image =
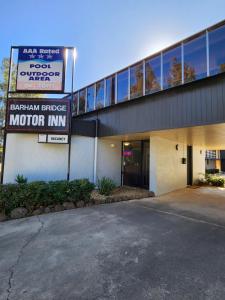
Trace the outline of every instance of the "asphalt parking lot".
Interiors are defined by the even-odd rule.
[[[103,299],[132,299],[136,300],[147,299],[225,299],[225,212],[223,218],[221,213],[219,220],[214,207],[207,202],[209,212],[201,214],[201,210],[193,208],[193,202],[188,210],[188,200],[183,200],[177,204],[163,198],[159,200],[153,199],[147,199],[95,206],[6,222],[0,224],[0,300],[11,300],[32,300]],[[198,191],[189,192],[188,198],[193,193],[198,193]]]

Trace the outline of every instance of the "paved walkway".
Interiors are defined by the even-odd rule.
[[[31,300],[110,299],[132,300],[153,299],[225,299],[225,212],[221,210],[225,209],[224,191],[216,190],[217,196],[210,190],[204,189],[188,189],[169,194],[156,199],[147,199],[102,205],[11,221],[0,224],[0,299]]]
[[[195,187],[191,188],[188,188],[175,191],[156,198],[148,198],[147,203],[154,207],[155,205],[159,209],[161,208],[166,210],[173,211],[177,211],[181,214],[194,216],[197,218],[206,218],[211,221],[225,226],[225,188],[215,187]]]

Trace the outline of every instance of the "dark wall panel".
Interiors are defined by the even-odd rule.
[[[78,117],[77,119],[88,120],[99,119],[99,136],[107,136],[123,134],[143,132],[164,129],[168,129],[195,126],[199,125],[212,124],[225,122],[225,75],[223,74],[217,76],[208,78],[154,94],[132,100],[107,108]]]
[[[74,135],[80,135],[84,136],[95,137],[96,135],[96,127],[97,125],[95,120],[89,120],[91,121],[86,120],[82,120],[73,118],[72,123],[72,128],[71,128],[73,136]]]

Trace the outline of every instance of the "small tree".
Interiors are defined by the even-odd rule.
[[[8,79],[9,80],[8,76],[9,70],[10,61],[9,58],[3,58],[2,63],[0,67],[0,78],[2,78],[0,82],[0,140],[4,139],[3,138],[2,128],[4,123],[5,114],[5,110],[7,97]],[[16,91],[16,84],[17,66],[14,64],[12,64],[11,73],[11,79],[10,86],[12,91]],[[13,93],[13,97],[28,98],[34,98],[32,97],[39,98],[44,97],[44,94],[38,94],[22,93],[18,93],[20,94],[15,93],[14,95]]]

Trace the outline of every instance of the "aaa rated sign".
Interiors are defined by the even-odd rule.
[[[69,132],[70,112],[70,103],[68,99],[59,100],[53,99],[26,99],[22,100],[14,99],[8,99],[8,101],[6,127],[7,132],[22,132],[45,133],[63,133],[67,134]]]
[[[64,47],[36,47],[31,46],[27,47],[19,47],[18,58],[18,66],[16,88],[17,91],[21,91],[52,92],[62,92],[64,88],[64,56],[65,51]]]

